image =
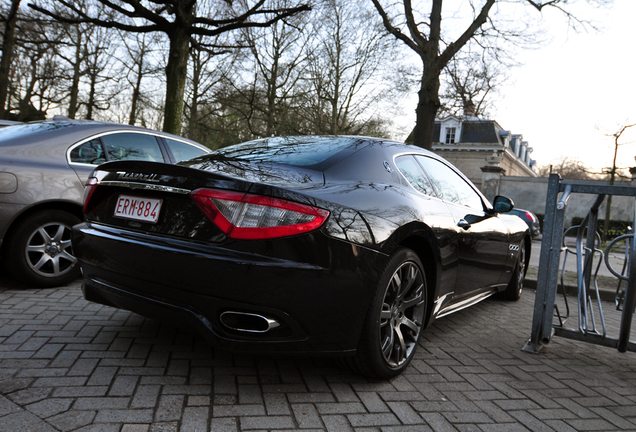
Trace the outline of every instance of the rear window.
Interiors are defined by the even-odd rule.
[[[64,122],[48,122],[46,123],[30,123],[0,128],[0,143],[10,141],[17,140],[28,136],[32,137],[37,134],[47,132],[51,130],[60,129],[68,127],[72,123]]]
[[[296,166],[312,166],[320,163],[346,149],[357,150],[363,142],[359,139],[347,137],[277,137],[275,138],[267,138],[248,142],[216,150],[210,155],[215,159],[227,158],[232,159],[239,159],[254,162],[270,162]]]

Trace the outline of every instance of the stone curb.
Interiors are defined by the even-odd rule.
[[[601,298],[601,300],[611,302],[613,303],[615,301],[616,291],[608,289],[599,289],[599,293]],[[528,278],[525,279],[523,287],[528,289],[537,290],[537,279],[532,279]],[[567,288],[568,293],[576,293],[578,290],[576,286],[572,285],[566,285],[566,290]],[[559,288],[558,291],[560,293],[562,292]]]

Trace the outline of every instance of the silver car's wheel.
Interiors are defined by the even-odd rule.
[[[373,300],[371,301],[356,356],[348,361],[349,366],[358,372],[370,377],[384,379],[398,375],[407,367],[414,355],[425,323],[427,311],[427,285],[423,266],[419,258],[412,250],[404,248],[395,252],[389,260],[379,279]]]
[[[25,252],[25,256],[27,263],[33,272],[45,277],[59,277],[71,271],[77,260],[72,254],[71,235],[71,226],[66,225],[58,222],[52,222],[36,228],[27,241]]]
[[[76,279],[79,275],[77,260],[73,255],[71,240],[71,227],[81,221],[72,214],[59,210],[50,210],[30,216],[22,222],[11,239],[8,249],[10,270],[16,278],[27,284],[42,287],[59,286]]]

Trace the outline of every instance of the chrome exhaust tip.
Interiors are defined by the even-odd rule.
[[[265,333],[281,326],[281,324],[276,320],[259,314],[233,311],[227,311],[220,314],[220,322],[229,329],[236,331],[252,333]]]

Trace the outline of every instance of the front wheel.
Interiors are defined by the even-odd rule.
[[[379,280],[374,297],[370,305],[357,353],[351,363],[355,370],[369,377],[384,379],[393,377],[399,374],[408,366],[417,348],[426,317],[426,294],[427,290],[425,273],[421,261],[413,251],[404,248],[397,251],[392,255]]]
[[[46,210],[32,215],[25,219],[16,229],[8,245],[7,252],[7,258],[8,268],[15,278],[28,285],[40,287],[50,287],[64,285],[79,277],[79,267],[73,254],[71,242],[71,230],[72,226],[81,222],[79,218],[67,212],[59,210]]]
[[[526,248],[525,246],[526,242],[525,240],[520,243],[519,253],[511,279],[506,289],[500,293],[501,298],[511,301],[516,301],[520,299],[527,270],[526,261]]]

